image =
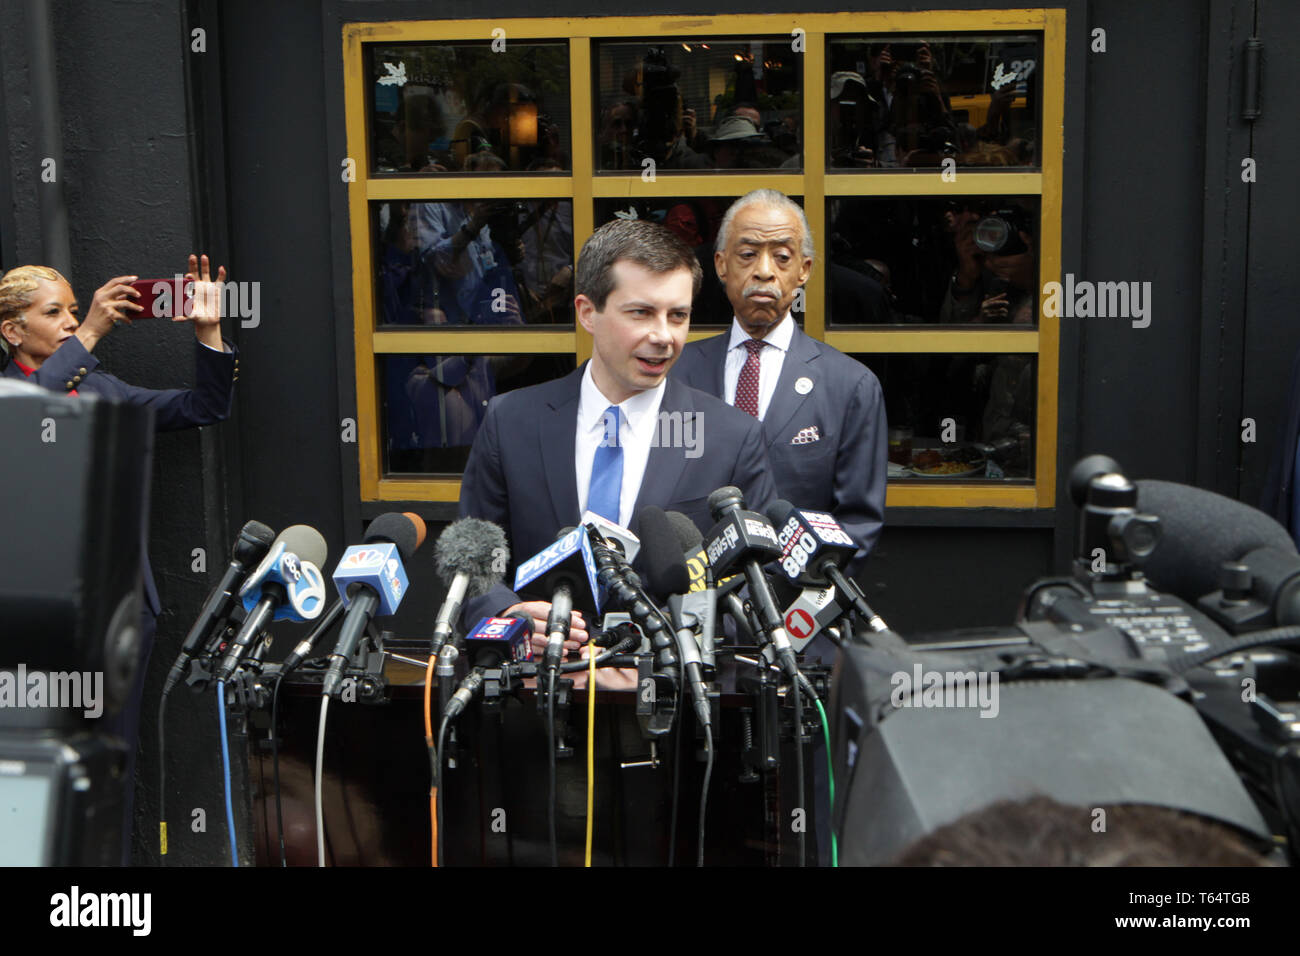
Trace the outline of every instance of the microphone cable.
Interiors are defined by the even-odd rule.
[[[555,730],[554,701],[556,673],[555,668],[549,668],[546,678],[547,684],[547,730],[548,752],[548,820],[551,867],[558,867],[557,829],[556,825],[557,807]]]
[[[431,866],[439,867],[438,801],[439,771],[439,749],[434,742],[431,712],[431,696],[437,653],[430,654],[426,669],[423,698],[423,710],[425,737],[430,763],[430,819],[432,839],[431,846]]]
[[[287,675],[297,664],[282,670],[276,676],[276,682],[272,695],[272,722],[270,730],[273,762],[273,779],[275,794],[275,805],[281,868],[287,868],[287,860],[282,809],[282,796],[278,739],[278,700]],[[295,654],[300,653],[304,656],[309,653],[315,642],[342,615],[343,605],[339,599],[325,613],[305,639],[295,649]]]
[[[281,868],[287,868],[287,861],[282,810],[282,801],[278,739],[278,702],[281,688],[284,682],[282,671],[277,677],[275,687],[272,694],[272,714],[271,737],[273,764],[273,779],[275,794],[275,807]]]
[[[595,747],[594,743],[596,671],[599,664],[639,643],[639,638],[633,636],[624,639],[597,654],[591,653],[592,643],[588,642],[588,662],[571,662],[561,665],[560,672],[573,672],[584,666],[588,669],[587,691],[588,695],[588,734],[587,767],[588,784],[587,797],[586,842],[584,867],[591,868],[594,820],[594,801]]]
[[[674,867],[676,842],[679,793],[679,771],[681,759],[680,734],[680,721],[674,721],[672,735],[672,751],[673,769],[668,859],[667,866]]]
[[[434,784],[435,802],[434,837],[435,854],[434,865],[438,867],[444,867],[444,842],[441,838],[444,816],[444,803],[439,792],[441,784],[442,756],[444,748],[446,733],[450,725],[450,718],[444,716],[440,722],[436,746],[434,753]]]
[[[597,664],[597,654],[591,653],[592,647],[588,644],[588,671],[587,690],[588,704],[587,723],[588,727],[587,764],[587,810],[585,855],[584,866],[590,868],[592,864],[592,844],[593,838],[595,751],[594,743],[595,731],[595,688]]]
[[[1180,675],[1195,667],[1224,656],[1261,646],[1273,644],[1290,644],[1300,642],[1300,625],[1288,625],[1249,633],[1240,638],[1232,638],[1229,643],[1209,646],[1203,650],[1188,654],[1168,665],[1171,671]]]
[[[711,726],[706,724],[704,728],[706,741],[706,765],[701,794],[698,830],[697,867],[704,867],[705,823],[708,795],[714,760],[714,746]]]
[[[318,867],[325,867],[325,834],[323,816],[323,805],[322,790],[324,745],[328,706],[330,699],[329,695],[322,695],[320,715],[318,721],[318,732],[316,752],[315,789],[315,807],[317,834]]]
[[[829,797],[829,810],[831,853],[831,867],[838,868],[837,838],[835,834],[833,820],[833,810],[835,799],[835,791],[834,774],[832,762],[832,751],[829,724],[825,709],[819,698],[815,703],[820,716],[826,748]]]
[[[797,682],[792,682],[791,689],[793,696],[795,743],[795,757],[797,784],[796,807],[804,816],[798,833],[799,863],[800,868],[806,866],[806,841],[807,819],[805,800],[805,790],[803,748],[803,735],[801,689]]]
[[[157,731],[159,762],[159,811],[160,866],[166,867],[168,850],[167,829],[165,805],[166,801],[166,772],[164,723],[167,699],[171,688],[164,688],[159,703],[157,718]]]
[[[635,644],[640,640],[625,640],[616,645],[602,650],[600,654],[594,656],[594,665],[599,666],[611,658],[627,652]],[[571,661],[560,664],[559,673],[573,673],[587,669],[589,665],[587,661]]]
[[[217,686],[218,712],[222,762],[224,781],[224,795],[227,825],[231,852],[232,866],[238,868],[239,864],[235,832],[235,828],[231,790],[231,776],[227,732],[225,685],[224,681],[218,681]]]

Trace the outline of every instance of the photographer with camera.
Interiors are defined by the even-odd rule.
[[[524,256],[522,237],[516,229],[513,235],[497,236],[492,227],[509,220],[514,204],[506,200],[421,203],[414,207],[416,246],[421,260],[433,266],[438,278],[438,300],[446,323],[454,325],[523,324],[520,297],[511,267]],[[499,172],[505,170],[505,162],[487,150],[481,150],[467,158],[467,171]]]
[[[434,276],[437,307],[421,313],[424,319],[438,325],[522,325],[524,320],[513,266],[523,260],[524,244],[519,230],[510,226],[518,221],[517,204],[507,200],[413,203],[410,214],[414,222],[416,256]],[[403,433],[403,448],[418,450],[470,446],[490,400],[496,393],[497,369],[492,358],[479,355],[422,356],[401,386],[410,405],[414,423],[409,437]],[[485,148],[467,156],[467,171],[499,172],[505,169],[505,162]]]
[[[1018,206],[1001,202],[978,208],[954,201],[944,214],[945,228],[953,237],[958,266],[949,279],[939,315],[939,323],[1005,323],[1030,326],[1036,321],[1038,300],[1035,291],[1037,272],[1030,215]],[[980,422],[979,438],[985,442],[1013,438],[1016,448],[1016,471],[1027,469],[1036,411],[1037,394],[1033,363],[1025,355],[964,355],[951,358],[945,376],[952,383],[970,383],[961,389],[967,416]]]
[[[638,168],[647,157],[660,169],[708,169],[708,162],[688,145],[684,131],[682,98],[676,83],[681,71],[671,65],[663,48],[656,47],[649,50],[643,60],[641,103],[633,145]]]
[[[1033,247],[1031,216],[1020,207],[1007,203],[986,207],[983,212],[961,203],[954,203],[945,213],[945,228],[952,235],[958,266],[950,278],[938,320],[945,324],[970,322],[1032,324],[1035,317],[1036,260]]]
[[[565,324],[571,321],[570,307],[573,297],[573,219],[571,202],[550,198],[527,202],[525,215],[518,226],[522,233],[523,258],[515,272],[524,297],[526,318],[530,324]],[[563,171],[558,161],[548,158],[534,161],[528,168],[535,172]]]
[[[938,78],[934,56],[927,42],[922,42],[913,47],[886,43],[872,49],[868,58],[868,78],[865,85],[866,112],[858,118],[857,126],[875,137],[875,146],[868,163],[881,167],[916,166],[938,166],[943,158],[957,155],[959,138]],[[869,159],[864,154],[860,157],[843,156],[836,165],[860,165]],[[840,88],[857,86],[852,80],[857,74],[837,75],[846,77]],[[871,146],[859,138],[859,147],[871,150]],[[833,84],[831,99],[836,100],[838,96]]]

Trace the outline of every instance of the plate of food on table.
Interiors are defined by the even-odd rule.
[[[986,472],[986,459],[984,453],[968,445],[949,448],[916,449],[913,454],[910,469],[911,476],[929,478],[960,478],[983,477]]]

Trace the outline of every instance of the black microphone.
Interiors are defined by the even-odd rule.
[[[1300,556],[1287,530],[1266,513],[1227,497],[1193,487],[1164,481],[1138,480],[1138,508],[1161,519],[1163,538],[1141,568],[1154,587],[1193,603],[1224,586],[1220,576],[1224,564],[1243,565],[1249,573],[1247,588],[1269,609],[1275,625],[1284,626],[1300,623]]]
[[[234,545],[231,561],[219,583],[210,592],[196,620],[185,638],[181,649],[166,679],[163,691],[165,696],[183,676],[185,668],[191,658],[208,640],[216,623],[228,616],[234,605],[238,589],[251,570],[262,561],[275,539],[275,531],[260,522],[251,519],[243,526]]]
[[[668,603],[677,642],[679,660],[691,687],[696,714],[702,726],[711,726],[711,711],[704,681],[702,657],[696,635],[697,628],[703,629],[705,616],[712,613],[704,592],[690,593],[690,578],[680,540],[666,513],[656,506],[646,506],[638,515],[643,560],[646,568],[646,585],[651,594]]]
[[[781,550],[776,533],[768,519],[762,515],[745,509],[744,492],[733,486],[725,486],[714,491],[709,497],[710,511],[716,523],[706,538],[706,555],[717,579],[735,568],[743,570],[751,600],[765,640],[769,642],[778,664],[790,679],[812,691],[811,686],[801,674],[770,584],[762,571],[762,564],[780,556]]]
[[[639,575],[633,570],[614,542],[608,542],[594,526],[587,526],[588,540],[592,560],[596,573],[597,587],[611,605],[620,607],[627,611],[646,636],[654,653],[656,672],[676,687],[678,679],[678,659],[670,621],[660,612],[644,589]]]
[[[782,551],[778,564],[789,581],[804,588],[823,588],[832,583],[841,597],[852,604],[873,632],[889,631],[888,625],[870,608],[860,587],[840,570],[857,554],[857,546],[830,513],[800,510],[787,500],[779,499],[768,506],[767,515],[776,531]]]
[[[448,525],[440,535],[435,548],[435,561],[438,575],[448,590],[437,617],[431,644],[431,656],[437,655],[443,646],[451,637],[465,601],[485,595],[501,582],[510,558],[504,531],[496,523],[476,518],[463,518]]]
[[[701,660],[706,679],[712,679],[716,674],[716,647],[715,642],[718,620],[718,592],[712,570],[703,556],[703,535],[691,519],[681,512],[666,512],[669,524],[676,536],[691,578],[690,595],[698,595],[687,609],[698,615],[700,622],[699,640]],[[697,588],[692,562],[702,565],[703,579]]]
[[[703,534],[691,519],[681,512],[675,511],[665,512],[670,525],[678,538],[684,554],[700,549],[703,545]]]
[[[216,681],[226,681],[231,677],[256,637],[271,620],[314,620],[323,610],[325,591],[320,569],[328,554],[327,545],[318,531],[307,525],[293,525],[281,532],[260,564],[249,576],[239,592],[247,614],[239,632],[229,646],[217,669]]]
[[[503,668],[510,664],[530,660],[532,656],[531,641],[533,626],[531,617],[519,610],[503,617],[491,617],[480,620],[466,636],[464,644],[467,655],[473,655],[473,665],[454,693],[448,696],[443,713],[445,719],[454,721],[474,699],[483,693],[489,672]]]
[[[300,641],[282,663],[279,676],[282,680],[306,659],[322,636],[330,630],[343,614],[346,608],[343,598],[338,598],[329,607],[304,639]]]
[[[333,696],[342,681],[344,672],[373,616],[394,613],[405,593],[406,581],[403,567],[423,542],[426,530],[423,520],[413,513],[386,513],[371,521],[362,545],[347,548],[335,571],[334,579],[347,608],[322,686],[322,696]]]
[[[577,587],[576,581],[581,579],[582,575],[576,574],[568,561],[565,570],[551,576],[551,600],[546,627],[547,641],[543,661],[543,669],[553,669],[558,667],[563,657],[563,646],[570,633],[573,607],[573,594]],[[576,529],[571,528],[561,532],[562,537]]]
[[[591,612],[597,611],[595,576],[586,529],[569,527],[562,530],[552,544],[520,565],[517,570],[514,590],[522,595],[534,595],[551,603],[546,627],[547,643],[542,662],[543,672],[557,669],[563,656],[563,645],[569,636],[573,608]]]

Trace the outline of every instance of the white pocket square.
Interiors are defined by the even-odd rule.
[[[792,445],[808,444],[820,441],[820,434],[817,426],[810,426],[801,429],[792,439],[790,443]]]

